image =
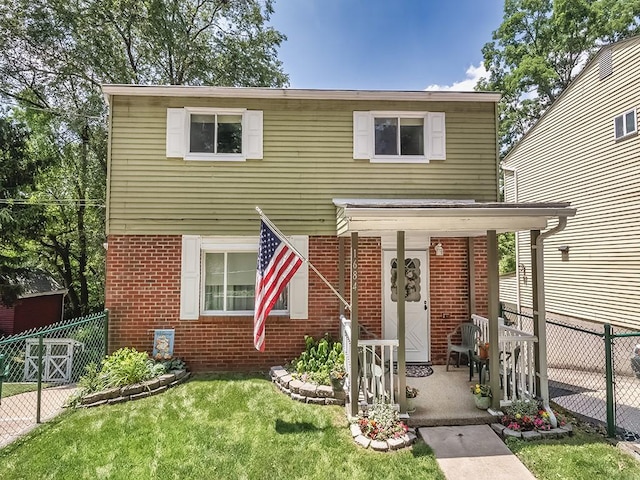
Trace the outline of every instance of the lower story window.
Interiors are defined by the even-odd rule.
[[[254,307],[257,252],[209,252],[204,254],[204,313],[236,313],[253,314]],[[286,314],[288,310],[287,300],[288,296],[285,289],[272,310],[271,314]]]

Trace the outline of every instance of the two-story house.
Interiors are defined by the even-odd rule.
[[[580,212],[566,229],[547,242],[545,261],[546,304],[549,312],[566,317],[616,325],[636,329],[640,328],[639,311],[640,252],[638,248],[638,235],[640,231],[640,191],[638,185],[640,177],[640,137],[638,133],[638,111],[640,107],[640,37],[634,37],[602,48],[546,112],[509,153],[504,161],[505,200],[512,202],[547,201],[551,199],[570,202]],[[525,310],[531,308],[531,263],[528,234],[524,232],[516,235],[518,270],[513,277],[501,280],[502,294],[501,299]]]
[[[301,354],[305,335],[339,334],[341,302],[306,265],[298,271],[267,320],[265,353],[253,349],[253,300],[260,219],[254,207],[258,206],[331,283],[356,305],[345,315],[380,338],[396,338],[401,330],[399,361],[445,363],[448,333],[475,312],[493,319],[497,339],[498,293],[496,232],[546,229],[548,219],[569,216],[574,212],[565,204],[498,204],[497,93],[305,90],[248,88],[107,85],[103,88],[110,107],[107,220],[108,247],[107,256],[106,305],[110,312],[110,349],[126,346],[149,350],[154,329],[175,329],[175,354],[184,358],[193,369],[255,369],[280,364]],[[397,250],[405,252],[405,278],[400,282],[397,277]]]

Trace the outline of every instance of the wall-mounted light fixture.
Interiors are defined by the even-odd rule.
[[[568,261],[569,259],[569,253],[570,247],[566,245],[562,245],[558,247],[558,249],[561,253],[562,257],[562,261]]]
[[[438,256],[443,256],[444,254],[444,250],[441,243],[439,241],[434,247],[435,255]]]

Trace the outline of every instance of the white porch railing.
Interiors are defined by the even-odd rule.
[[[350,372],[350,360],[353,350],[351,343],[351,321],[341,316],[341,337],[345,361],[345,368],[348,374],[348,381],[358,381],[360,398],[358,400],[367,405],[371,405],[375,402],[382,402],[397,405],[395,387],[397,383],[394,367],[397,361],[397,351],[399,343],[397,339],[389,340],[358,340],[358,347],[358,372]]]
[[[500,374],[503,390],[503,395],[501,399],[501,405],[508,405],[514,400],[535,397],[535,375],[534,344],[538,341],[537,337],[521,330],[511,327],[507,327],[502,320],[499,325]],[[488,335],[489,319],[473,313],[472,317],[473,323],[480,327],[481,332],[480,337],[480,342],[488,342]]]

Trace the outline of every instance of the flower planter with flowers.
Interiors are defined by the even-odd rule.
[[[399,419],[399,414],[395,406],[384,403],[374,403],[368,410],[360,415],[355,423],[351,425],[351,431],[354,438],[355,442],[365,448],[370,448],[380,451],[396,450],[402,448],[410,446],[416,439],[415,431],[409,427]]]
[[[473,394],[476,407],[479,409],[486,410],[491,406],[491,401],[492,395],[490,386],[485,384],[475,384],[470,387],[471,393]]]

